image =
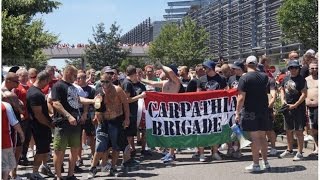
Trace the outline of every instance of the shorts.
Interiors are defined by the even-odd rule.
[[[36,154],[42,154],[49,153],[50,151],[50,144],[52,141],[52,133],[50,128],[34,120],[31,125],[32,129],[31,127],[32,132],[36,147]]]
[[[96,132],[94,124],[92,122],[91,118],[88,118],[85,122],[85,124],[81,125],[82,130],[84,130],[87,136],[95,136],[95,130]]]
[[[130,116],[130,123],[128,128],[126,128],[126,136],[129,137],[137,136],[137,118],[136,116],[132,116],[131,118]]]
[[[8,172],[12,170],[16,167],[16,161],[13,148],[12,147],[10,148],[2,149],[2,172]]]
[[[272,129],[272,121],[269,117],[269,110],[267,110],[263,112],[246,112],[243,110],[242,109],[241,116],[241,126],[244,132],[245,131],[271,131]]]
[[[68,146],[71,148],[80,148],[81,146],[81,127],[80,125],[74,126],[68,124],[63,127],[55,127],[54,131],[54,135],[53,146],[54,150],[60,151],[64,151]]]
[[[306,125],[306,116],[305,107],[304,105],[300,105],[295,109],[291,110],[287,110],[283,112],[284,118],[284,130],[291,130],[298,131],[304,130],[304,128]]]
[[[100,124],[98,126],[96,132],[96,152],[105,152],[108,148],[112,147],[112,149],[116,151],[120,151],[121,149],[119,145],[118,144],[120,132],[123,120],[124,115],[122,115],[110,120],[105,120]]]
[[[310,128],[313,129],[318,129],[318,107],[308,107],[309,115],[309,120]]]

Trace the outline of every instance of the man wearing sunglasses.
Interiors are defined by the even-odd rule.
[[[298,60],[291,60],[288,64],[288,70],[290,71],[290,75],[286,76],[282,83],[282,87],[280,91],[282,103],[288,105],[288,111],[284,112],[285,121],[284,122],[284,128],[286,132],[288,143],[287,151],[286,149],[280,156],[281,158],[290,157],[295,157],[293,159],[294,161],[298,161],[303,159],[303,154],[302,156],[304,139],[303,136],[303,131],[306,124],[306,113],[305,100],[307,96],[306,80],[299,74],[300,66]],[[293,131],[297,137],[298,143],[298,151],[295,156],[294,156],[293,151]]]
[[[309,117],[309,122],[313,138],[315,142],[315,149],[313,153],[311,154],[316,155],[318,155],[318,64],[317,59],[314,58],[312,62],[310,63],[309,67],[309,71],[310,75],[306,78],[308,92],[307,94],[306,103],[308,111]]]

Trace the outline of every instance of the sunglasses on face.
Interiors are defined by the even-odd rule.
[[[86,77],[77,77],[78,80],[82,79],[86,79]]]
[[[101,80],[101,82],[100,80],[101,84],[107,84],[111,81],[105,80]]]
[[[290,70],[295,69],[295,70],[300,68],[298,67],[289,67],[288,69]]]
[[[35,79],[37,77],[35,76],[31,77],[28,78],[32,79]]]
[[[318,70],[318,68],[308,68],[311,70]]]

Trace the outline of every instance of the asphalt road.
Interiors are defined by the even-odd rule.
[[[182,150],[182,154],[177,154],[177,159],[171,164],[163,164],[159,159],[163,156],[159,153],[153,151],[151,157],[144,157],[140,156],[139,147],[136,159],[141,161],[140,167],[130,169],[128,173],[125,173],[121,170],[120,163],[118,169],[120,170],[116,177],[110,177],[107,172],[103,173],[99,171],[95,179],[132,179],[155,179],[164,180],[168,179],[173,180],[209,180],[216,179],[237,180],[241,179],[250,180],[265,180],[263,179],[280,180],[286,179],[295,180],[295,179],[300,180],[305,179],[310,180],[314,180],[318,179],[318,156],[314,157],[307,157],[311,153],[311,149],[304,149],[304,160],[300,161],[293,161],[292,158],[279,159],[278,157],[270,157],[269,162],[271,166],[271,170],[269,171],[253,174],[245,171],[245,167],[251,164],[251,153],[248,147],[243,150],[243,156],[239,159],[235,159],[224,157],[224,159],[220,161],[213,161],[210,156],[209,150],[206,150],[207,162],[199,162],[198,159],[192,159],[193,152],[190,150]],[[84,166],[81,168],[85,171],[82,173],[75,174],[78,179],[87,179],[88,172],[90,165],[90,161],[88,157],[89,151],[85,149],[84,154]],[[27,178],[32,171],[32,166],[19,166],[18,174]],[[285,144],[277,143],[278,155],[286,148]],[[66,155],[64,169],[67,171],[67,161],[68,157]],[[64,173],[62,174],[65,176],[68,174]],[[52,166],[52,162],[48,163]],[[54,178],[46,178],[50,180]],[[222,153],[226,153],[224,150]]]

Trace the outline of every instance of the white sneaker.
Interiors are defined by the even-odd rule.
[[[303,156],[302,153],[298,152],[297,152],[293,159],[293,161],[298,161],[303,160]]]
[[[217,153],[213,153],[212,156],[213,160],[222,160],[221,156]]]
[[[246,167],[245,166],[245,170],[249,171],[250,172],[260,172],[261,170],[261,169],[259,164],[253,164],[252,162],[252,164]]]
[[[27,154],[27,158],[31,158],[34,157],[35,153],[34,154],[34,150],[29,148]]]
[[[203,155],[205,154],[201,154],[199,157],[199,161],[201,162],[205,162],[206,161],[206,157]]]
[[[271,148],[269,152],[269,155],[273,156],[277,155],[278,152],[277,149],[273,148]]]
[[[267,170],[271,169],[271,167],[268,161],[263,161],[262,165],[262,169]]]
[[[219,151],[228,150],[228,144],[226,143],[222,144],[218,149]]]
[[[294,156],[293,152],[288,152],[290,151],[286,150],[281,154],[280,155],[279,157],[281,158],[292,157]]]

